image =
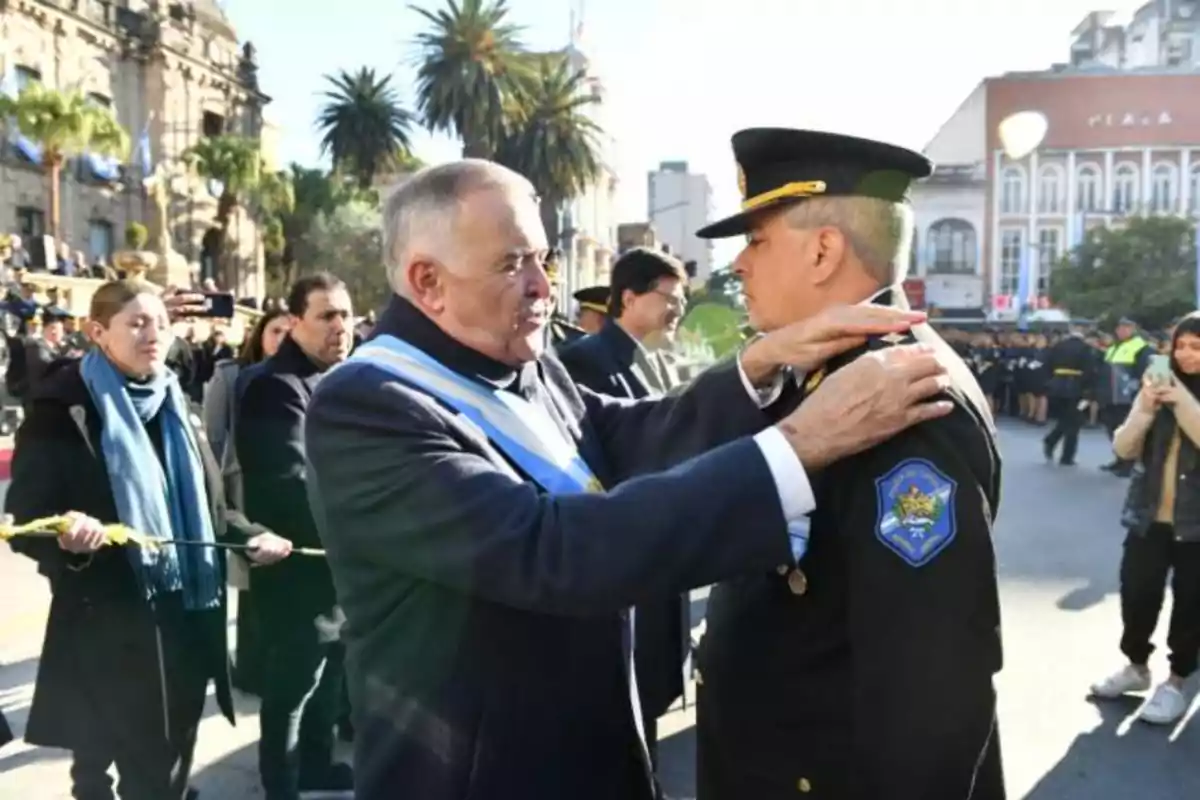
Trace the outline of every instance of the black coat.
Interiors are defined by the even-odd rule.
[[[639,605],[636,610],[636,674],[644,712],[650,718],[661,716],[684,691],[683,667],[687,656],[690,624],[690,602],[687,594],[677,594]],[[654,392],[646,383],[634,359],[638,343],[610,319],[599,333],[585,337],[560,352],[560,358],[573,380],[595,392],[612,396],[639,399],[651,396]]]
[[[308,409],[306,430],[311,500],[347,620],[343,631],[355,734],[357,800],[393,800],[397,795],[424,800],[650,800],[652,789],[644,748],[636,733],[621,610],[655,597],[710,583],[724,576],[762,569],[790,557],[782,510],[767,463],[753,440],[743,438],[767,423],[729,365],[708,371],[677,398],[629,403],[578,389],[552,354],[516,369],[494,361],[452,340],[408,303],[397,298],[379,320],[377,332],[403,337],[450,368],[486,386],[505,386],[541,407],[575,444],[597,478],[608,486],[728,441],[674,470],[629,481],[611,493],[549,496],[488,445],[478,427],[385,370],[351,360],[323,379]]]
[[[1002,800],[1004,793],[996,739],[993,676],[1001,667],[999,604],[991,528],[999,498],[1000,466],[987,406],[967,367],[929,327],[916,329],[921,341],[934,344],[952,371],[954,410],[949,416],[917,426],[870,450],[837,463],[812,478],[817,507],[811,518],[809,548],[795,577],[785,568],[755,572],[717,585],[709,598],[706,632],[698,656],[698,800],[783,800],[803,796],[823,800]],[[899,516],[900,498],[915,486],[922,493],[911,500],[932,525],[928,534],[914,535]],[[798,405],[820,379],[815,376],[783,403],[782,411]],[[949,493],[939,506],[920,506],[942,496],[935,488]],[[749,522],[735,527],[737,536],[751,535]],[[831,362],[830,371],[849,361],[853,353]],[[876,338],[869,347],[888,346]]]
[[[1097,362],[1095,351],[1080,335],[1069,335],[1050,348],[1046,358],[1046,366],[1048,377],[1046,396],[1057,399],[1078,401],[1086,397],[1090,397],[1096,381],[1096,370]]]
[[[317,529],[309,509],[306,488],[307,467],[303,434],[307,405],[323,372],[289,336],[284,339],[275,355],[255,366],[237,384],[236,419],[234,430],[236,453],[242,472],[242,503],[247,517],[286,538],[299,547],[321,547]],[[286,605],[312,616],[327,613],[336,602],[328,564],[324,558],[298,557],[253,570],[251,578],[256,601],[275,606]]]
[[[53,596],[25,739],[32,744],[70,749],[86,748],[106,732],[102,720],[92,726],[87,710],[91,703],[77,676],[80,670],[123,664],[122,647],[130,647],[137,634],[133,627],[154,620],[123,548],[107,547],[86,558],[61,551],[54,539],[15,538],[13,548],[37,561],[39,572],[48,578]],[[109,523],[118,518],[100,442],[101,419],[80,374],[79,360],[59,362],[31,398],[29,414],[17,433],[6,510],[18,523],[75,510]],[[215,535],[227,541],[242,542],[263,530],[225,507],[220,471],[196,416],[189,419],[199,442]],[[139,674],[132,670],[114,667],[106,682],[115,696],[127,696],[130,709],[154,711],[163,694],[153,687],[160,676]],[[220,707],[231,723],[234,717],[224,623],[205,632],[206,652]]]

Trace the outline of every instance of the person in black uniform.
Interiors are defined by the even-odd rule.
[[[550,348],[558,350],[587,335],[587,331],[572,323],[555,304],[552,310],[550,320],[546,327],[546,334]],[[557,297],[561,279],[559,270],[560,250],[552,249],[546,256],[544,267],[551,286],[551,303]]]
[[[576,320],[577,327],[589,334],[596,334],[604,327],[608,320],[610,296],[610,286],[591,286],[575,292],[573,296],[577,303],[578,309]]]
[[[1086,404],[1090,399],[1095,381],[1096,356],[1094,348],[1086,342],[1080,329],[1072,328],[1067,336],[1050,348],[1046,357],[1046,367],[1048,378],[1046,391],[1049,402],[1049,413],[1055,424],[1043,441],[1043,449],[1047,461],[1052,461],[1059,443],[1063,445],[1060,463],[1065,466],[1074,466],[1079,434],[1083,423]]]
[[[721,582],[711,593],[698,659],[698,800],[792,800],[798,794],[823,800],[1002,800],[1005,796],[996,726],[993,676],[1001,667],[1000,615],[991,530],[999,499],[1000,465],[988,402],[965,364],[929,326],[919,325],[908,336],[869,337],[853,355],[916,339],[934,350],[950,376],[944,395],[956,406],[948,417],[924,423],[812,478],[818,510],[788,531],[808,548],[797,566]],[[905,199],[911,181],[930,175],[933,166],[922,155],[893,146],[835,134],[777,129],[752,129],[735,134],[732,146],[741,171],[742,213],[700,230],[701,238],[748,237],[733,269],[744,281],[751,323],[759,330],[771,331],[841,303],[904,304],[901,282],[912,235],[912,212]],[[796,406],[847,359],[841,356],[813,374],[782,381],[780,410]]]

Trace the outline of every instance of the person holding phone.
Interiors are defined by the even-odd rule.
[[[1185,682],[1196,671],[1200,644],[1200,475],[1197,471],[1200,450],[1200,311],[1185,317],[1174,330],[1170,356],[1152,356],[1130,414],[1114,435],[1114,452],[1119,459],[1136,461],[1121,521],[1128,531],[1120,568],[1120,588],[1123,628],[1120,647],[1129,661],[1124,667],[1091,688],[1094,696],[1106,699],[1149,690],[1152,684],[1148,661],[1154,647],[1151,641],[1164,600],[1167,578],[1170,572],[1173,604],[1168,634],[1170,674],[1138,712],[1141,720],[1155,724],[1173,724],[1184,714],[1190,702]]]

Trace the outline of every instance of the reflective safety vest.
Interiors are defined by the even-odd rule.
[[[1110,404],[1115,405],[1132,405],[1139,388],[1138,377],[1133,372],[1139,353],[1150,345],[1139,335],[1135,335],[1127,340],[1115,343],[1109,347],[1105,354],[1105,360],[1110,368]]]

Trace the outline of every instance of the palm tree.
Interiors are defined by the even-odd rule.
[[[233,212],[240,204],[251,200],[263,183],[263,166],[259,143],[252,139],[231,135],[204,137],[184,152],[183,159],[200,177],[217,184],[218,200],[215,221],[217,236],[212,240],[214,265],[224,277],[227,286],[234,285],[223,259],[224,249]]]
[[[42,149],[41,162],[48,176],[49,202],[49,234],[57,238],[61,220],[60,201],[61,171],[67,160],[87,152],[101,156],[125,158],[130,150],[130,138],[109,109],[94,104],[78,91],[65,92],[49,89],[38,83],[30,83],[16,98],[0,97],[0,120],[10,120],[17,132],[38,144]]]
[[[417,103],[425,124],[431,131],[455,134],[463,141],[463,156],[489,158],[503,132],[506,106],[527,65],[518,27],[505,22],[509,12],[506,0],[460,0],[448,0],[446,8],[436,12],[417,7],[412,7],[430,23],[430,29],[417,35]]]
[[[550,242],[557,245],[560,234],[559,212],[563,204],[579,196],[597,179],[602,167],[598,152],[598,139],[603,134],[598,124],[587,114],[589,107],[599,102],[598,97],[589,91],[586,72],[572,68],[564,53],[539,54],[532,76],[522,84],[504,135],[497,147],[494,160],[522,174],[533,183],[541,198],[541,214]]]
[[[343,70],[336,76],[325,76],[333,90],[325,92],[326,103],[318,116],[317,125],[323,134],[321,145],[323,152],[331,155],[334,170],[353,173],[362,189],[371,186],[376,175],[393,165],[396,153],[409,151],[413,115],[401,106],[389,76],[378,77],[373,69],[364,67],[352,74]]]

